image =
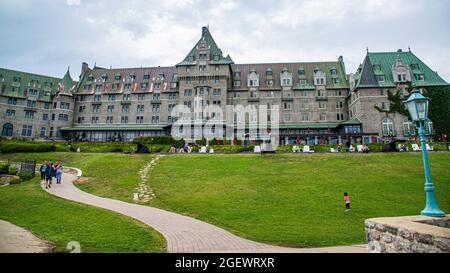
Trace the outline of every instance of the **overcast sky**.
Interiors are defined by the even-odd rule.
[[[236,63],[269,62],[324,61],[335,60],[343,54],[348,73],[354,72],[365,56],[367,47],[372,51],[395,51],[400,48],[406,50],[410,45],[413,52],[446,80],[450,82],[450,1],[444,0],[298,0],[236,1],[228,0],[214,1],[192,0],[21,0],[0,0],[0,67],[62,77],[69,65],[74,79],[78,78],[83,61],[103,67],[173,66],[184,58],[201,36],[201,26],[209,24],[211,32],[225,55],[229,53]]]

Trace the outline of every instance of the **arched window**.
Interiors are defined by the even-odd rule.
[[[7,123],[3,125],[2,132],[2,136],[5,137],[12,137],[13,133],[13,125],[9,123]]]
[[[407,118],[405,120],[404,118],[403,125],[404,135],[406,136],[410,136],[415,135],[415,128],[412,122]]]
[[[382,130],[383,136],[390,136],[394,135],[394,125],[392,119],[388,118],[386,118],[382,120]]]

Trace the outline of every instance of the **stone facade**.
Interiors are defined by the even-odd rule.
[[[443,218],[434,218],[419,216],[414,216],[410,217],[380,218],[366,220],[365,226],[366,228],[366,237],[370,251],[380,253],[450,253],[450,216]]]
[[[92,141],[131,140],[140,136],[154,136],[169,135],[174,124],[180,118],[171,111],[179,105],[192,109],[200,107],[196,98],[202,98],[203,107],[210,106],[210,112],[197,114],[191,112],[191,118],[205,126],[210,120],[221,120],[225,124],[223,130],[236,130],[236,122],[243,122],[247,124],[258,118],[250,116],[240,121],[234,116],[226,116],[226,106],[258,107],[263,106],[279,106],[280,111],[278,116],[280,144],[292,144],[299,141],[310,144],[341,144],[348,141],[370,143],[393,138],[408,138],[415,133],[412,125],[404,115],[386,112],[389,108],[388,91],[394,93],[400,90],[408,96],[407,81],[423,87],[448,84],[410,52],[368,53],[362,65],[355,74],[347,75],[343,57],[331,62],[310,62],[235,64],[229,55],[225,56],[217,45],[207,27],[203,27],[200,40],[181,62],[172,67],[112,68],[91,67],[83,63],[79,82],[74,85],[69,73],[62,79],[48,77],[0,68],[0,116],[3,136],[39,139],[70,139]],[[268,119],[275,120],[268,111]]]

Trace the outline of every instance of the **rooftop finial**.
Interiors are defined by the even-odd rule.
[[[408,46],[408,51],[411,52],[411,48],[412,47]]]
[[[369,53],[369,47],[366,47],[366,52]]]

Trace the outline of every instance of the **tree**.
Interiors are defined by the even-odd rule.
[[[450,133],[450,85],[447,86],[440,86],[428,87],[424,89],[424,96],[425,96],[431,99],[431,103],[429,111],[429,119],[433,122],[433,126],[436,134],[439,138],[443,133],[447,134]]]

